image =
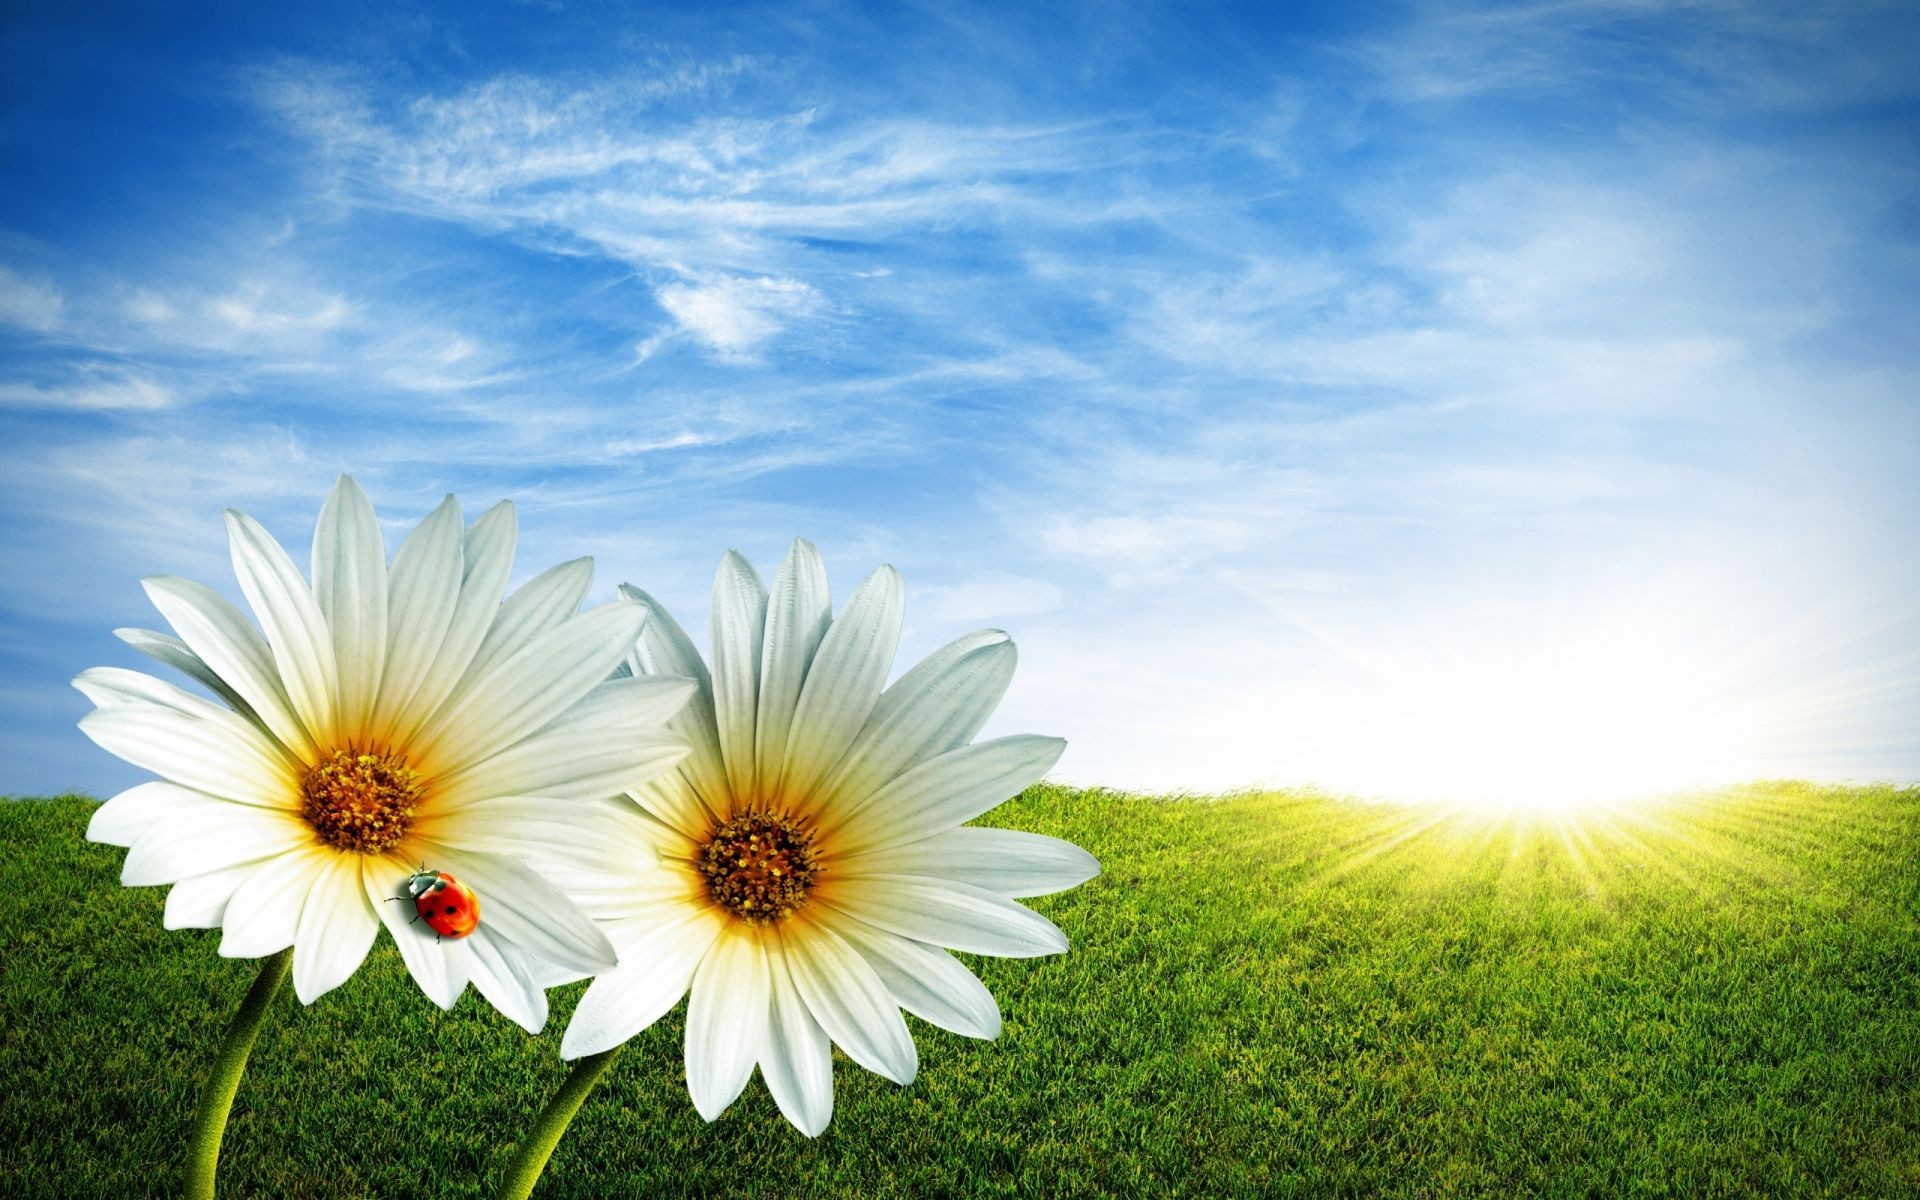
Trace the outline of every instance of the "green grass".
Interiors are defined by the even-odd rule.
[[[637,1039],[581,1113],[537,1193],[543,1197],[1076,1195],[1311,1196],[1920,1196],[1920,790],[1767,784],[1579,819],[1483,817],[1284,793],[1177,802],[1040,786],[994,814],[993,823],[1061,834],[1095,851],[1107,873],[1076,892],[1032,902],[1068,932],[1076,949],[1059,959],[977,963],[1007,1016],[999,1043],[974,1043],[916,1023],[921,1075],[904,1090],[838,1061],[836,1115],[826,1135],[809,1142],[781,1121],[758,1081],[718,1124],[702,1124],[683,1092],[677,1014]],[[172,1191],[198,1087],[253,966],[217,958],[215,933],[161,931],[162,891],[118,887],[119,850],[84,843],[85,799],[0,804],[1,1193],[53,1197],[162,1195]],[[557,1042],[580,986],[559,990],[547,1035],[528,1038],[472,996],[444,1015],[420,998],[385,943],[349,984],[307,1009],[283,995],[260,1038],[227,1135],[223,1194],[237,1197],[484,1196],[523,1128],[563,1078]]]

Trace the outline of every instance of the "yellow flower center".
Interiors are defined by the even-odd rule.
[[[770,923],[786,919],[807,902],[808,893],[822,869],[813,850],[811,833],[782,817],[753,813],[733,818],[716,829],[694,858],[713,902],[739,918],[753,923]]]
[[[329,758],[309,770],[301,782],[302,803],[301,814],[322,842],[344,852],[379,854],[399,842],[409,829],[423,791],[414,772],[393,756],[346,750],[335,750]]]

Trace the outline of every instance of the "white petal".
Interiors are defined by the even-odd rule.
[[[342,475],[327,499],[316,526],[311,558],[312,583],[318,605],[331,633],[338,673],[340,724],[348,732],[365,728],[372,719],[387,646],[387,567],[383,540],[373,507],[365,491],[350,476]]]
[[[179,670],[221,698],[240,715],[263,729],[267,728],[259,716],[240,694],[223,680],[181,639],[155,631],[133,628],[119,628],[114,631],[116,637],[153,659]]]
[[[316,742],[329,743],[335,732],[338,688],[336,659],[329,630],[311,588],[280,544],[251,517],[229,508],[226,518],[235,573],[270,647],[279,676],[294,711]]]
[[[901,775],[847,813],[820,820],[820,837],[829,841],[836,855],[850,855],[923,839],[958,826],[999,805],[1046,775],[1066,747],[1062,739],[1022,735],[966,746],[927,761]]]
[[[712,594],[711,615],[713,689],[718,737],[732,798],[748,804],[757,796],[756,739],[759,676],[768,595],[752,567],[738,553],[729,551],[717,572]]]
[[[837,913],[821,919],[850,942],[884,982],[893,998],[906,1010],[935,1025],[964,1036],[990,1040],[998,1037],[1002,1022],[996,1000],[971,971],[945,950],[892,934]]]
[[[222,918],[223,936],[218,952],[224,957],[251,958],[272,954],[293,944],[300,914],[316,877],[338,855],[309,845],[260,863],[229,899]]]
[[[260,721],[283,745],[309,761],[315,754],[314,739],[290,702],[267,642],[239,610],[209,588],[184,578],[164,576],[143,579],[143,587],[150,599],[190,650],[240,696]]]
[[[707,666],[682,628],[658,602],[642,590],[623,583],[619,594],[646,607],[649,614],[630,663],[636,674],[676,676],[694,680],[699,690],[673,720],[669,728],[687,738],[693,750],[677,771],[687,780],[695,799],[714,815],[729,811],[729,789],[718,737],[711,678]]]
[[[752,1073],[767,1038],[770,979],[766,955],[756,935],[728,927],[705,955],[693,976],[686,1026],[685,1065],[689,1090],[697,1111],[708,1122],[715,1120],[740,1094]]]
[[[444,1011],[452,1009],[467,984],[472,957],[459,941],[443,941],[418,917],[418,909],[405,890],[405,882],[418,866],[390,856],[367,856],[361,863],[361,883],[370,904],[387,928],[410,973],[424,994]]]
[[[711,813],[701,802],[693,786],[681,771],[674,771],[628,791],[631,798],[653,817],[688,839],[698,840],[714,825]],[[687,760],[682,760],[683,769]]]
[[[442,642],[397,726],[401,736],[426,724],[463,682],[475,653],[498,612],[511,567],[517,536],[517,519],[512,504],[502,501],[478,518],[464,536],[462,546],[463,575],[457,599]]]
[[[448,495],[403,541],[388,571],[387,647],[373,727],[400,740],[430,714],[410,709],[410,702],[430,670],[446,636],[458,598],[463,571],[461,514],[454,496]]]
[[[811,795],[843,756],[874,709],[897,649],[904,609],[904,587],[896,570],[884,565],[872,573],[853,594],[824,637],[808,671],[789,735],[782,787],[790,795]]]
[[[767,602],[757,704],[756,754],[759,777],[767,781],[778,780],[784,763],[790,726],[808,669],[831,621],[831,604],[825,567],[814,545],[797,538],[775,577]]]
[[[105,844],[129,847],[142,835],[158,823],[177,813],[195,811],[197,806],[210,800],[206,795],[162,781],[152,781],[123,791],[99,806],[91,817],[86,835],[88,840]]]
[[[420,854],[427,856],[427,869],[448,871],[474,890],[481,904],[481,924],[523,951],[560,965],[592,973],[612,968],[618,958],[604,934],[561,890],[526,864],[508,856],[467,851],[415,837]]]
[[[898,1007],[882,981],[861,955],[824,923],[817,921],[785,923],[779,931],[791,978],[814,1018],[853,1061],[901,1085],[911,1082],[917,1071],[917,1052]]]
[[[484,759],[546,725],[603,682],[634,642],[647,613],[640,605],[618,602],[592,609],[541,636],[502,663],[435,718],[416,743],[419,758],[436,775]]]
[[[309,1004],[351,977],[369,951],[380,925],[362,888],[360,863],[357,855],[336,855],[316,878],[298,921],[293,969],[295,991],[302,1003]]]
[[[458,806],[475,799],[511,795],[594,798],[619,795],[671,770],[688,753],[684,740],[665,731],[665,723],[695,690],[691,681],[661,678],[628,678],[604,682],[545,729],[486,758],[460,766],[433,784],[438,805]]]
[[[589,729],[629,736],[646,735],[668,725],[698,693],[698,686],[693,679],[654,675],[620,677],[597,684],[576,704],[543,729],[543,733],[561,729]]]
[[[122,668],[101,667],[84,670],[70,682],[100,708],[127,706],[150,711],[157,709],[195,721],[220,731],[251,748],[251,756],[272,766],[276,773],[284,773],[291,779],[302,767],[271,734],[238,712],[152,676]]]
[[[593,560],[587,556],[553,566],[518,589],[502,603],[468,667],[468,679],[479,677],[543,633],[575,614],[588,589],[593,575]]]
[[[175,797],[175,807],[166,818],[152,825],[133,842],[123,866],[122,883],[132,887],[167,883],[245,863],[276,856],[313,842],[313,832],[295,816],[283,811],[212,798],[189,802],[183,797]]]
[[[236,889],[258,869],[258,864],[249,863],[180,880],[171,887],[164,907],[163,926],[169,930],[188,928],[218,928],[222,923],[227,906]]]
[[[1067,938],[1046,919],[1013,901],[967,884],[914,876],[868,876],[835,881],[831,894],[820,897],[823,903],[876,927],[912,939],[967,952],[1007,957],[1035,957],[1067,951]]]
[[[650,870],[658,859],[651,841],[643,835],[639,821],[614,801],[511,796],[471,802],[448,812],[437,805],[413,825],[413,832],[420,837],[468,851],[526,857],[538,868],[593,864],[618,867],[625,876]],[[568,881],[556,873],[551,876],[567,890]]]
[[[276,775],[292,780],[303,767],[268,733],[256,723],[226,707],[150,676],[120,668],[100,667],[82,671],[71,684],[102,708],[123,707],[173,714],[222,733],[248,749],[237,752],[260,763]],[[279,805],[284,800],[276,796],[262,801]]]
[[[985,723],[1006,692],[1018,658],[1012,642],[999,630],[987,630],[960,638],[916,665],[885,691],[856,740],[821,791],[836,808],[852,807],[913,766],[967,744]]]
[[[768,1039],[760,1061],[760,1071],[779,1109],[795,1127],[808,1137],[817,1137],[830,1122],[833,1106],[831,1047],[827,1035],[808,1010],[793,983],[778,938],[768,946],[772,983]]]
[[[470,978],[477,990],[502,1013],[531,1033],[540,1033],[549,1012],[547,997],[524,951],[488,928],[479,928],[459,943],[468,953]]]
[[[602,732],[566,730],[534,736],[484,764],[461,773],[458,781],[435,791],[440,802],[452,807],[463,806],[476,798],[505,795],[584,800],[618,796],[670,770],[685,757],[689,749],[680,738],[664,733],[619,739]]]
[[[265,736],[234,715],[232,724],[219,723],[151,705],[118,705],[93,711],[78,722],[82,732],[100,746],[127,761],[184,786],[257,807],[291,807],[297,800],[298,782],[282,753],[267,746]]]
[[[619,966],[595,979],[578,1004],[561,1044],[562,1057],[570,1059],[606,1051],[630,1039],[672,1009],[687,991],[695,970],[718,938],[726,919],[708,906],[686,907],[672,917],[651,922],[636,938],[621,945]]]
[[[834,860],[835,874],[848,877],[872,874],[926,875],[955,880],[1013,898],[1048,895],[1075,887],[1100,874],[1099,862],[1081,848],[1063,840],[1037,834],[993,828],[961,827],[909,844]]]

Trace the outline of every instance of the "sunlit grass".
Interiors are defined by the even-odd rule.
[[[542,1196],[880,1195],[1914,1196],[1920,1173],[1920,790],[1766,784],[1654,804],[1525,814],[1357,803],[1298,793],[1171,801],[1038,787],[991,819],[1072,838],[1102,857],[1107,873],[1080,891],[1034,902],[1074,938],[1065,958],[976,964],[1008,1016],[999,1044],[976,1044],[917,1024],[922,1074],[907,1090],[838,1064],[838,1114],[825,1137],[808,1143],[780,1120],[759,1085],[717,1125],[699,1122],[681,1085],[677,1016],[639,1038],[579,1119],[548,1173]],[[0,805],[4,1123],[8,1195],[165,1195],[212,1045],[252,970],[216,957],[214,934],[160,931],[161,893],[116,886],[119,851],[82,842],[88,803],[73,799]],[[229,1134],[228,1195],[481,1196],[521,1128],[563,1076],[556,1043],[578,987],[559,992],[550,1035],[530,1040],[471,997],[446,1016],[421,1001],[384,945],[362,975],[309,1010],[283,1000],[261,1040]]]

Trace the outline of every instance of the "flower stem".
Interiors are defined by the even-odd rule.
[[[527,1200],[539,1179],[550,1156],[565,1133],[572,1119],[622,1048],[617,1046],[607,1051],[583,1057],[576,1062],[571,1073],[523,1139],[512,1163],[496,1194],[497,1200]]]
[[[291,946],[267,958],[229,1026],[197,1111],[191,1140],[184,1195],[191,1200],[212,1200],[215,1194],[215,1180],[221,1144],[229,1113],[252,1046],[272,1001],[287,977],[293,953]]]

